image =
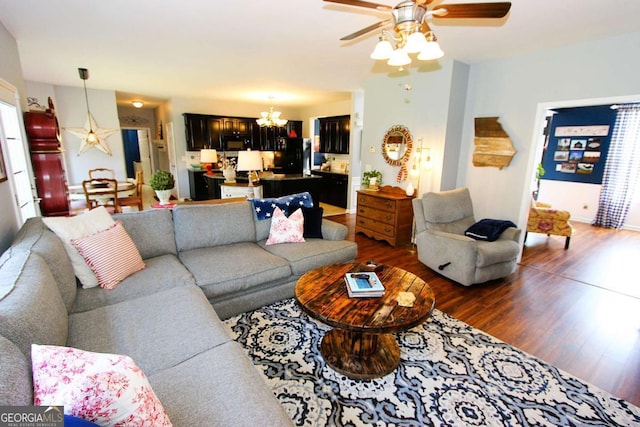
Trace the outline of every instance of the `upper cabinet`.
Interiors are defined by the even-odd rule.
[[[342,116],[339,116],[320,118],[320,132],[319,136],[320,142],[320,152],[326,153],[345,154],[349,154],[350,128],[350,115],[346,115]]]
[[[303,121],[297,121],[289,120],[285,126],[281,127],[259,127],[256,122],[260,141],[258,145],[253,148],[265,151],[274,151],[279,150],[278,145],[278,139],[293,136],[292,131],[295,133],[296,137],[302,137],[302,129]],[[255,139],[254,144],[255,146]]]
[[[279,138],[286,138],[295,133],[296,137],[302,137],[302,121],[290,121],[283,127],[260,127],[253,118],[216,116],[201,114],[184,113],[187,151],[198,151],[205,148],[210,148],[218,150],[225,150],[227,141],[244,141],[244,148],[250,148],[254,150],[271,151],[278,150],[277,143]]]
[[[229,117],[223,119],[224,128],[224,133],[225,137],[230,137],[240,139],[251,138],[251,132],[252,122],[255,123],[255,119],[245,118],[239,118]]]
[[[185,129],[187,145],[187,151],[198,151],[205,148],[210,148],[211,144],[209,137],[209,116],[205,115],[184,113],[185,123]]]

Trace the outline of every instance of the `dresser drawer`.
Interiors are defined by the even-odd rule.
[[[397,202],[398,201],[394,200],[386,199],[367,195],[359,193],[358,196],[358,205],[368,206],[372,208],[392,212],[396,212]]]
[[[395,237],[395,226],[388,224],[368,218],[357,215],[356,222],[357,227],[365,228],[378,233],[391,237]]]
[[[358,204],[357,211],[357,218],[364,217],[385,223],[393,225],[396,221],[396,213],[394,212],[385,211],[363,205]]]

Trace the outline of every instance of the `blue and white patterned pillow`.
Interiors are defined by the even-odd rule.
[[[252,201],[258,220],[264,220],[272,217],[275,207],[279,207],[287,217],[293,212],[294,208],[305,207],[309,208],[314,207],[314,204],[311,196],[309,192],[304,192],[291,195],[284,196],[277,198],[252,199]]]

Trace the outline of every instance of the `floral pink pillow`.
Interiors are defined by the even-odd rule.
[[[276,207],[274,210],[271,224],[270,233],[265,245],[272,245],[282,243],[293,243],[306,242],[303,237],[304,229],[304,217],[301,209],[298,209],[287,218],[280,208]]]
[[[168,426],[172,425],[164,409],[150,386],[146,377],[129,356],[89,352],[68,347],[48,346],[33,344],[31,349],[34,390],[34,405],[64,405],[65,414],[85,419],[103,426]]]

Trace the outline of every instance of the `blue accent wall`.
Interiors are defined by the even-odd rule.
[[[550,123],[548,143],[544,153],[542,163],[545,173],[542,179],[549,180],[601,184],[612,132],[618,110],[611,109],[609,105],[559,109],[554,109],[558,113],[553,116]],[[608,126],[608,130],[605,135],[588,134],[579,128],[587,126]],[[559,127],[564,128],[569,127],[575,130],[575,134],[563,135],[557,135]]]

